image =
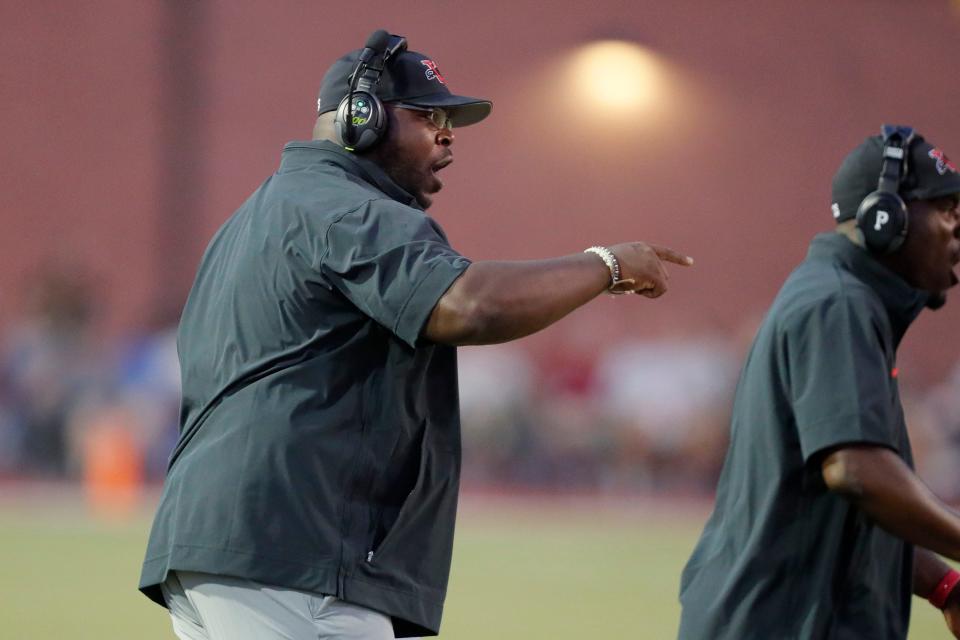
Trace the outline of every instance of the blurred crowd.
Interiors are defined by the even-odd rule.
[[[47,270],[29,284],[25,314],[0,335],[0,476],[51,479],[81,479],[92,474],[124,474],[131,481],[162,479],[168,455],[176,440],[179,397],[179,375],[173,322],[166,322],[124,339],[104,342],[96,333],[93,315],[94,301],[91,284],[78,272]]]
[[[631,492],[661,491],[709,493],[723,462],[732,396],[746,344],[722,334],[653,340],[632,340],[601,351],[578,348],[575,343],[554,345],[547,353],[535,356],[520,343],[459,349],[465,485],[469,487],[524,488],[541,491]],[[90,288],[76,274],[52,272],[35,282],[24,315],[0,334],[0,478],[78,480],[90,483],[137,484],[161,481],[177,435],[179,377],[173,316],[138,334],[104,343],[93,329]],[[943,498],[960,498],[960,363],[950,378],[931,390],[902,389],[919,473]]]

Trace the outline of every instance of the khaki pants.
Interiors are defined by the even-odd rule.
[[[209,574],[171,571],[161,588],[171,616],[175,633],[182,640],[394,640],[391,619],[382,613],[345,602],[335,597],[266,585],[244,579]]]

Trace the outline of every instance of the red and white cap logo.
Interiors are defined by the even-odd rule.
[[[958,169],[940,149],[934,148],[929,151],[928,154],[930,158],[936,161],[936,170],[940,175],[944,175],[948,170],[952,173],[957,173]]]
[[[445,85],[445,80],[439,70],[437,64],[432,60],[427,59],[419,61],[426,67],[425,75],[428,80],[436,80]]]

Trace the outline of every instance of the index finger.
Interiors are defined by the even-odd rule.
[[[693,258],[667,247],[651,244],[650,246],[655,252],[659,259],[683,266],[692,266],[694,262]]]

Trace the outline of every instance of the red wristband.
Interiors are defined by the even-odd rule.
[[[960,572],[951,569],[942,579],[928,598],[929,602],[934,606],[941,610],[945,607],[947,599],[951,593],[960,581]]]

